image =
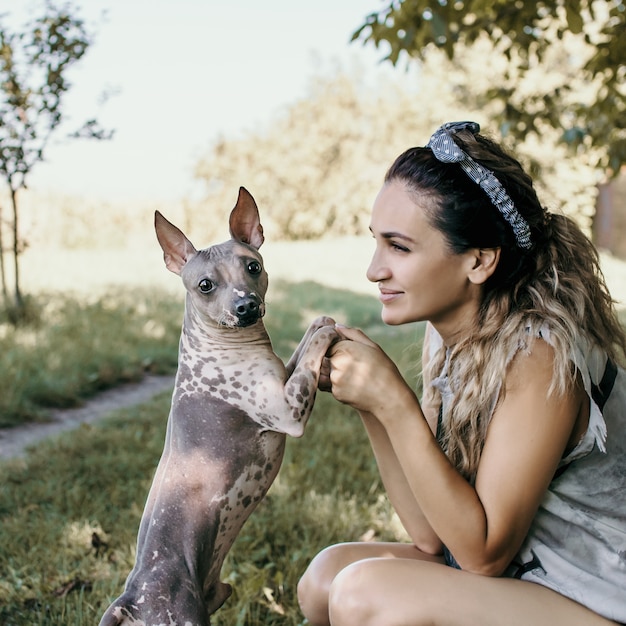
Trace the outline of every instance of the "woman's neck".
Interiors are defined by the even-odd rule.
[[[478,303],[469,303],[463,309],[456,311],[454,316],[444,316],[440,319],[429,320],[435,329],[442,338],[443,342],[446,347],[451,347],[470,336],[474,333],[478,319]]]

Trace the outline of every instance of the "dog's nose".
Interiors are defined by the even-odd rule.
[[[247,302],[241,303],[236,307],[236,311],[238,316],[245,316],[258,313],[259,308],[257,303],[253,301],[249,301]]]
[[[256,322],[261,316],[261,307],[257,298],[251,295],[241,299],[235,303],[235,312],[241,326],[246,326]]]

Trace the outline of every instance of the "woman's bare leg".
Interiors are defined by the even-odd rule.
[[[329,591],[329,622],[311,622],[315,624],[329,623],[335,626],[459,626],[529,626],[606,626],[614,623],[593,613],[584,607],[540,585],[508,578],[486,577],[457,570],[435,562],[412,558],[399,558],[394,554],[394,558],[374,558],[358,561],[344,567],[334,578]]]
[[[331,585],[338,574],[348,566],[361,560],[374,558],[395,559],[412,559],[440,563],[444,562],[442,557],[429,555],[420,551],[414,546],[410,544],[392,543],[372,543],[357,542],[333,545],[320,552],[313,560],[300,580],[298,587],[298,599],[303,613],[312,626],[329,626],[329,596]]]

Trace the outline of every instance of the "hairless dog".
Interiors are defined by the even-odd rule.
[[[313,407],[322,359],[337,336],[332,318],[320,317],[312,323],[286,366],[273,351],[263,320],[268,279],[259,250],[264,238],[257,207],[251,195],[242,187],[229,221],[231,240],[198,252],[183,233],[156,211],[155,228],[167,268],[181,277],[187,292],[176,379],[163,452],[148,496],[138,532],[136,561],[121,596],[111,603],[100,622],[100,626],[209,626],[211,616],[231,594],[231,586],[220,581],[220,573],[225,557],[243,525],[267,491],[278,473],[284,452],[285,434],[301,437]]]

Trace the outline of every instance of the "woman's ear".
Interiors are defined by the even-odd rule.
[[[474,264],[468,275],[468,279],[474,284],[478,285],[483,284],[492,276],[496,269],[500,258],[501,248],[476,249],[474,250],[473,259]]]

